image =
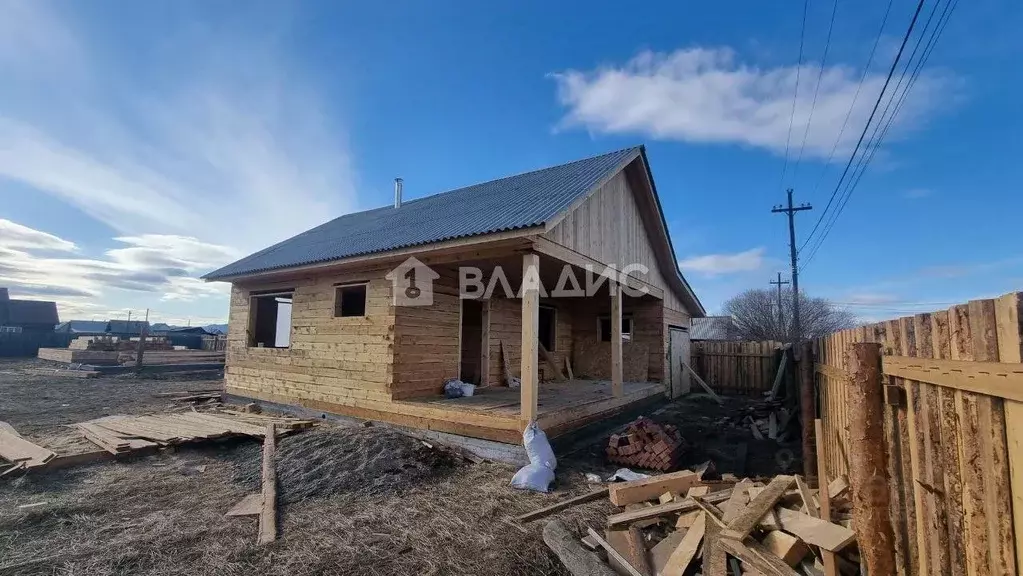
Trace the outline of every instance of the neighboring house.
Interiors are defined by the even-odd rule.
[[[705,341],[709,340],[720,341],[727,341],[736,340],[734,322],[731,316],[709,316],[702,318],[694,318],[692,324],[690,331],[690,337],[691,341]]]
[[[232,282],[225,391],[231,395],[517,444],[525,424],[534,420],[553,437],[636,403],[685,392],[688,384],[681,374],[681,358],[688,358],[689,319],[706,313],[679,271],[644,149],[637,147],[402,203],[400,179],[395,184],[395,205],[343,216],[205,275],[206,280]],[[605,283],[588,295],[584,289],[587,267],[599,274],[608,264],[619,268],[641,263],[648,272],[631,271],[625,289]],[[475,397],[438,402],[449,377],[478,384]],[[484,293],[482,298],[460,298],[460,279]],[[577,288],[561,281],[574,275],[580,285],[577,291],[550,293],[556,287]],[[519,389],[506,387],[506,374],[522,379]],[[552,383],[559,372],[568,373],[567,360],[574,378]],[[460,278],[460,265],[479,268]],[[501,279],[515,291],[506,295]],[[533,281],[542,280],[543,294]]]
[[[43,301],[10,299],[7,288],[0,288],[0,332],[19,333],[52,333],[59,320],[56,303],[51,301]]]
[[[140,336],[144,327],[148,335],[151,329],[148,321],[124,320],[109,320],[107,323],[107,332],[109,335],[127,339]]]
[[[105,335],[109,324],[105,321],[70,320],[57,325],[55,329],[57,332],[72,334],[76,336],[88,336]]]

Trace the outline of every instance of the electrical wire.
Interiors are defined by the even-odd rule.
[[[804,152],[805,146],[815,110],[823,74],[825,69],[838,8],[838,0],[834,0],[828,31],[815,87],[810,110],[804,133],[797,158],[793,168],[793,173],[792,177],[795,181],[799,165]]]
[[[896,91],[892,93],[887,110],[893,102],[897,102],[891,115],[885,119],[884,113],[876,126],[865,150],[842,194],[842,199],[823,230],[821,235],[800,267],[801,270],[810,263],[825,240],[857,187],[865,172],[906,101],[910,92],[918,79],[922,69],[932,54],[938,40],[945,29],[959,0],[950,0],[946,5],[936,25],[926,43],[920,57],[909,76],[909,80],[901,94]],[[920,45],[924,43],[923,38],[928,26],[926,27],[918,40],[913,52],[915,54]],[[927,25],[938,9],[939,1],[932,10]],[[906,65],[906,70],[913,66],[912,54]],[[904,69],[903,78],[907,74]],[[875,136],[880,130],[880,136]]]
[[[799,47],[794,92],[787,135],[782,175],[779,187],[784,189],[785,176],[787,172],[793,124],[795,112],[797,104],[799,87],[803,56],[807,15],[808,10],[809,0],[804,0],[804,6],[801,26]]]
[[[837,150],[856,105],[866,77],[869,71],[893,5],[893,0],[889,0],[887,7],[866,64],[863,69],[851,104],[832,148],[816,183],[811,191],[810,196],[814,196],[822,183],[828,168]],[[820,225],[836,197],[837,189],[831,196],[824,210],[821,214],[810,233],[799,248],[800,252],[810,241]]]

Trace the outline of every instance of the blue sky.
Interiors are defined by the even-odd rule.
[[[830,49],[816,88],[833,2],[810,1],[799,96],[789,136],[803,2],[689,3],[652,1],[631,9],[591,2],[313,2],[281,3],[70,1],[0,1],[0,283],[19,296],[58,299],[63,319],[120,316],[150,308],[156,320],[210,322],[227,318],[226,286],[196,280],[207,270],[348,211],[388,204],[395,175],[405,178],[405,197],[416,197],[644,142],[684,273],[711,313],[729,296],[788,272],[785,218],[769,212],[790,186],[817,210],[798,215],[800,238],[808,234],[827,201],[875,98],[916,3],[895,1],[874,61],[853,106],[860,73],[869,55],[888,2],[840,0]],[[960,5],[877,156],[801,279],[806,291],[848,304],[864,318],[884,318],[1019,289],[1023,282],[1023,254],[1013,226],[1023,204],[1020,195],[1023,112],[1016,95],[1023,81],[1022,5],[981,0]],[[849,127],[838,137],[850,108]]]

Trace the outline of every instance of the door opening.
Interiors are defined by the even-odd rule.
[[[460,351],[460,379],[464,382],[480,385],[482,380],[482,360],[483,312],[482,301],[466,299],[462,301]]]

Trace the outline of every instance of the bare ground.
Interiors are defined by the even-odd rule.
[[[565,450],[551,495],[523,492],[507,487],[515,468],[497,463],[472,464],[383,426],[344,428],[323,424],[319,429],[282,438],[278,445],[279,539],[268,546],[256,546],[256,517],[224,517],[224,513],[246,495],[259,490],[260,448],[258,442],[237,440],[182,448],[126,462],[102,463],[0,480],[0,574],[114,575],[353,574],[381,575],[472,574],[568,574],[541,541],[542,520],[517,529],[506,519],[593,489],[585,480],[584,472],[609,472],[617,467],[602,460],[606,431],[584,433]],[[78,379],[24,374],[23,369],[40,363],[0,361],[0,417],[32,440],[62,453],[96,449],[62,425],[116,413],[159,412],[172,407],[168,400],[151,397],[154,392],[216,388],[221,381],[169,375],[139,379],[130,376]],[[694,463],[710,457],[726,472],[737,441],[750,443],[749,475],[781,470],[777,445],[758,447],[739,427],[722,425],[722,417],[746,401],[721,409],[697,399],[669,405],[649,414],[659,421],[677,423],[694,448],[686,457]],[[561,512],[558,517],[577,533],[602,525],[612,508],[605,499]]]

